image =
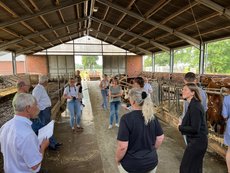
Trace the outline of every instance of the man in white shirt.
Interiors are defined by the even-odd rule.
[[[40,170],[41,164],[45,150],[49,144],[49,139],[44,139],[40,146],[37,137],[33,131],[31,127],[32,122],[30,120],[31,118],[35,118],[39,112],[35,98],[30,94],[21,93],[16,96],[13,102],[13,104],[15,115],[12,119],[7,122],[1,127],[0,132],[1,152],[3,153],[4,163],[4,173],[26,173],[37,172]]]
[[[144,85],[144,90],[149,94],[151,94],[153,91],[152,87],[148,81],[148,78],[145,77],[144,80],[145,84]]]
[[[51,101],[46,90],[46,89],[48,82],[48,77],[44,75],[43,75],[39,77],[39,82],[37,86],[33,89],[32,94],[35,98],[36,100],[40,111],[37,119],[33,119],[32,122],[33,122],[32,127],[35,133],[38,134],[38,130],[49,123],[51,120]],[[53,150],[57,150],[57,146],[58,147],[62,145],[62,143],[58,143],[53,136],[50,138],[50,142],[49,149]]]
[[[39,82],[37,86],[33,89],[32,94],[35,98],[36,99],[40,110],[39,117],[41,121],[44,125],[48,124],[51,120],[51,101],[46,90],[46,89],[48,82],[48,77],[44,75],[43,75],[39,77]]]

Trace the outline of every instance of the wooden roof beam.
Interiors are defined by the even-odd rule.
[[[171,1],[172,0],[160,0],[149,10],[144,15],[144,17],[148,19],[149,18],[156,13]]]
[[[105,20],[106,17],[110,8],[109,6],[105,6],[107,7],[103,17],[102,20]],[[100,23],[98,27],[97,31],[100,31],[101,23]],[[98,35],[99,34],[96,34],[96,39]]]
[[[154,14],[162,8],[172,0],[165,1],[167,0],[162,0],[160,1],[159,1],[149,10],[144,14],[144,17],[147,19],[151,17],[150,13],[151,14],[153,15]],[[136,27],[138,25],[144,21],[139,20],[139,21],[132,26],[129,30],[130,31]],[[121,45],[124,46],[126,45]]]
[[[34,2],[33,0],[29,0],[30,3],[33,7],[35,11],[40,11],[38,7]]]
[[[220,14],[225,16],[230,19],[230,10],[226,8],[225,8],[222,6],[210,0],[195,0],[198,2],[209,8],[213,9],[215,11],[219,12]]]
[[[62,39],[73,35],[86,30],[86,28],[84,29],[82,29],[75,32],[71,33],[67,35],[61,36],[52,40],[47,41],[38,43],[34,43],[37,45],[29,47],[25,49],[21,50],[15,53],[20,54],[22,54],[27,51],[30,50],[34,49],[35,48],[39,45],[43,45],[51,43],[58,40],[60,41]]]
[[[110,6],[110,7],[115,9],[119,11],[127,14],[137,19],[147,23],[153,26],[157,26],[161,29],[165,31],[173,34],[179,38],[194,46],[199,48],[200,41],[189,36],[180,32],[176,31],[173,29],[165,25],[160,24],[160,23],[150,19],[146,19],[138,14],[135,13],[125,9],[125,8],[122,7],[110,2],[106,0],[96,0],[99,2],[106,5]]]
[[[140,39],[144,41],[149,41],[150,43],[151,44],[165,51],[170,51],[170,48],[161,44],[158,43],[154,41],[150,41],[149,39],[145,38],[134,33],[128,31],[124,29],[113,25],[107,22],[101,20],[94,17],[92,17],[92,20],[97,21],[95,22],[101,23],[111,28],[113,28],[121,32],[125,32],[127,34]]]
[[[81,3],[85,1],[88,1],[86,0],[74,0],[74,2],[70,1],[64,1],[62,5],[62,6],[55,7],[49,8],[46,9],[33,14],[26,15],[15,19],[9,20],[5,22],[1,22],[0,24],[0,28],[2,28],[13,25],[22,21],[25,21],[39,16],[51,13],[56,11],[60,9],[62,9],[73,6],[73,5]]]
[[[198,19],[197,19],[196,23],[194,21],[192,21],[175,29],[176,31],[180,31],[184,29],[192,26],[196,24],[197,23],[198,24],[201,22],[203,22],[217,16],[219,16],[219,13],[218,12],[214,12],[214,13],[207,15]],[[166,33],[168,34],[161,35],[155,38],[155,40],[158,40],[162,38],[169,37],[167,36],[171,35],[171,33]]]
[[[116,23],[115,25],[118,26],[125,17],[127,14],[123,13],[120,18]],[[129,4],[127,8],[125,9],[130,10],[132,6],[135,2],[135,0],[132,0]],[[113,30],[113,28],[111,28],[108,33],[109,36]],[[105,37],[104,41],[108,40],[107,39],[107,37]]]
[[[56,30],[64,28],[64,27],[73,25],[79,22],[81,22],[87,19],[87,17],[83,18],[81,18],[77,20],[67,22],[64,24],[60,24],[56,26],[55,26],[52,28],[45,29],[38,32],[27,35],[16,39],[11,40],[2,44],[0,44],[0,50],[3,50],[9,46],[13,44],[19,43],[20,42],[26,39],[30,39],[40,35],[49,33],[53,31],[54,30]]]
[[[129,43],[126,45],[130,45],[128,46],[134,47],[138,49],[142,52],[146,53],[147,54],[151,54],[151,52],[147,51],[140,47],[133,45]],[[118,41],[116,42],[119,42],[123,44],[125,43],[125,42],[114,37],[110,36],[109,37],[108,35],[109,39],[116,40]],[[108,36],[107,35],[108,34],[105,34],[101,32],[94,30],[92,30],[103,36],[104,37]]]
[[[181,14],[193,7],[198,4],[198,3],[194,1],[190,6],[190,4],[184,7],[176,12],[172,14],[166,18],[161,22],[159,23],[164,24],[165,24],[165,23]],[[156,26],[144,32],[142,35],[143,36],[153,31],[159,27]]]

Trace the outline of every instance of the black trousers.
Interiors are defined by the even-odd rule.
[[[180,173],[202,173],[203,161],[204,156],[207,149],[208,141],[208,140],[207,136],[203,136],[199,138],[187,138],[188,145],[187,146],[184,153],[180,167]]]

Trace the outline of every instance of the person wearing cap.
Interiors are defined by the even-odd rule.
[[[133,111],[126,114],[121,117],[117,139],[118,140],[116,153],[115,158],[120,173],[124,173],[129,172],[138,173],[142,172],[155,173],[157,168],[158,162],[157,150],[161,145],[163,141],[164,137],[163,131],[160,124],[155,116],[155,111],[152,100],[149,95],[142,89],[138,88],[134,88],[129,91],[129,100],[133,109]]]

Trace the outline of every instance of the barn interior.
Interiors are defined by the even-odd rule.
[[[84,132],[72,134],[69,128],[69,118],[68,113],[65,109],[65,101],[62,96],[64,88],[68,79],[74,76],[77,69],[75,65],[76,56],[87,55],[98,55],[102,57],[102,72],[111,76],[118,75],[121,83],[125,88],[129,88],[129,80],[138,76],[143,76],[148,78],[153,88],[156,88],[151,97],[159,111],[156,117],[160,119],[166,135],[165,143],[159,151],[159,173],[178,172],[180,162],[185,145],[182,138],[176,128],[182,109],[181,89],[183,85],[184,72],[175,71],[174,58],[177,50],[188,47],[192,47],[198,51],[196,70],[197,77],[208,94],[209,112],[213,112],[213,106],[217,112],[217,120],[211,117],[207,118],[211,125],[209,135],[209,149],[205,159],[204,172],[226,172],[226,166],[224,160],[227,148],[223,143],[223,125],[218,124],[219,120],[224,121],[221,117],[221,102],[213,103],[213,100],[221,100],[227,94],[223,88],[230,88],[230,74],[210,74],[206,72],[205,65],[207,54],[208,44],[221,40],[230,39],[230,0],[93,0],[18,0],[12,1],[2,0],[0,4],[0,47],[1,55],[10,54],[10,62],[0,61],[0,126],[13,117],[13,110],[11,105],[12,99],[16,91],[16,82],[22,78],[28,79],[32,86],[36,85],[40,74],[48,75],[50,80],[48,90],[49,95],[52,101],[52,118],[56,120],[55,129],[55,134],[59,140],[63,142],[63,147],[58,151],[47,151],[44,162],[42,172],[99,172],[112,173],[118,172],[114,159],[117,129],[107,130],[109,112],[102,110],[98,101],[102,100],[99,87],[100,76],[91,76],[91,81],[83,81],[85,107],[83,111],[83,120]],[[168,70],[163,72],[156,69],[156,59],[159,53],[165,52],[168,56]],[[145,71],[143,67],[143,60],[146,55],[151,57],[152,62],[151,71]],[[19,55],[25,55],[25,61],[20,62]],[[3,173],[3,160],[1,155],[0,164]],[[120,116],[127,112],[121,109]],[[226,62],[230,63],[230,56]]]

